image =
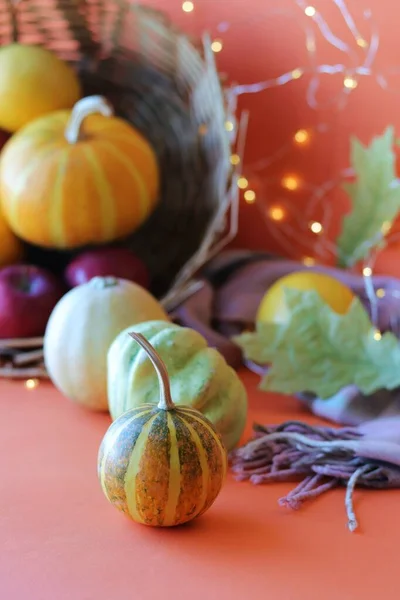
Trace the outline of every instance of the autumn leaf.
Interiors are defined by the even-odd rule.
[[[397,338],[391,333],[378,335],[359,299],[355,298],[348,312],[341,316],[330,308],[315,291],[302,291],[286,288],[285,293],[286,302],[289,310],[290,318],[287,322],[278,324],[257,322],[256,332],[242,334],[233,339],[241,347],[246,358],[270,367],[261,384],[261,389],[288,394],[301,393],[305,392],[312,393],[323,399],[329,398],[338,392],[342,387],[354,384],[365,394],[370,394],[379,389],[393,389],[400,386],[400,346]]]
[[[371,250],[383,243],[385,234],[400,210],[400,185],[396,178],[395,165],[395,155],[393,149],[395,143],[393,127],[389,127],[382,136],[375,137],[368,147],[364,147],[356,138],[351,141],[351,162],[356,178],[355,182],[345,184],[344,188],[349,195],[351,202],[351,212],[344,217],[341,232],[337,241],[339,266],[348,268],[366,257]]]

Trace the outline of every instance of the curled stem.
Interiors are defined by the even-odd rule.
[[[171,410],[175,409],[175,405],[172,400],[170,386],[170,382],[166,366],[159,355],[153,347],[143,335],[132,332],[128,333],[145,351],[152,363],[156,371],[158,377],[160,388],[160,399],[157,407],[161,410]]]
[[[72,110],[70,118],[65,130],[65,138],[70,144],[74,144],[78,142],[81,136],[81,129],[84,119],[90,115],[98,113],[110,118],[114,113],[113,109],[109,102],[104,97],[95,95],[93,96],[85,97],[77,102]]]

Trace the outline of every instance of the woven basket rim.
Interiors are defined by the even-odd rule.
[[[237,184],[240,166],[231,166],[224,188],[220,195],[219,204],[214,217],[209,223],[202,242],[196,253],[190,257],[171,283],[170,289],[160,300],[168,310],[183,301],[196,285],[196,275],[203,266],[214,256],[218,253],[236,236],[238,228],[239,196],[239,190]],[[245,112],[238,116],[235,100],[229,92],[229,87],[223,84],[216,65],[216,57],[211,48],[211,36],[207,31],[201,36],[191,36],[175,24],[172,19],[164,10],[128,0],[119,0],[116,4],[124,9],[142,14],[150,19],[154,19],[165,27],[177,37],[187,41],[190,45],[199,55],[204,71],[213,74],[218,85],[220,97],[219,103],[224,107],[225,120],[231,120],[237,123],[237,128],[226,145],[230,154],[236,144],[235,153],[240,155],[240,165],[243,159],[248,116]],[[22,0],[16,3],[11,0],[0,0],[0,9],[5,7],[9,14],[18,20],[19,11],[32,8],[36,0]],[[56,5],[82,7],[91,4],[85,0],[72,0],[67,3],[62,0],[55,0]],[[91,51],[94,56],[99,49],[99,44],[92,38]],[[2,33],[2,25],[0,19],[0,41]],[[90,45],[88,39],[86,52]],[[41,0],[37,4],[43,4]]]

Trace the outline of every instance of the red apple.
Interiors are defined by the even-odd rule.
[[[111,276],[132,281],[147,289],[149,286],[149,274],[147,269],[143,262],[130,251],[124,248],[110,247],[105,247],[86,251],[76,257],[68,266],[65,272],[65,278],[68,284],[72,287],[85,283],[96,276]]]
[[[29,265],[11,265],[0,270],[0,338],[22,338],[40,336],[44,334],[48,319],[54,307],[64,292],[64,287],[53,274],[41,268]]]

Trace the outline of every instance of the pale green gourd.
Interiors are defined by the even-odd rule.
[[[129,409],[153,402],[158,384],[157,375],[147,355],[129,335],[131,331],[141,334],[149,341],[166,365],[170,379],[172,396],[176,404],[188,405],[202,412],[214,425],[222,437],[227,449],[231,450],[239,441],[245,426],[247,414],[247,396],[245,387],[236,373],[217,350],[208,347],[205,339],[196,331],[170,323],[161,321],[149,321],[135,325],[121,332],[110,346],[107,365],[109,410],[114,420]]]

